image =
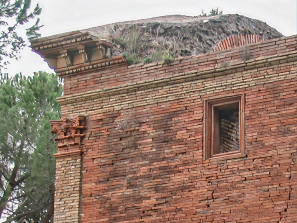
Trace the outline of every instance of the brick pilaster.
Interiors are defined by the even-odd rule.
[[[55,210],[54,221],[56,223],[79,222],[79,207],[81,183],[81,156],[80,151],[75,151],[77,152],[66,155],[60,156],[59,154],[55,155],[56,157],[56,182],[55,201],[54,206]]]
[[[78,116],[71,119],[66,119],[55,121],[51,121],[52,128],[52,132],[56,134],[56,138],[58,150],[58,153],[54,154],[56,158],[56,169],[55,202],[54,206],[55,210],[54,221],[56,223],[68,223],[79,222],[80,194],[81,196],[81,170],[82,166],[81,153],[81,146],[82,137],[84,136],[83,131],[85,128],[85,118],[82,116]]]

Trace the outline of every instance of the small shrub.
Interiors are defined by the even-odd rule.
[[[205,13],[203,9],[202,12],[199,16],[208,17],[209,16],[222,15],[223,13],[223,11],[219,11],[219,10],[217,7],[216,9],[212,9],[209,14]]]
[[[168,65],[169,65],[174,61],[174,57],[169,55],[165,55],[164,57],[163,55],[163,62]]]
[[[134,61],[131,57],[127,57],[126,60],[126,62],[130,65],[131,65],[135,62]]]
[[[218,8],[214,9],[213,8],[210,12],[209,16],[221,15],[223,13],[221,10],[220,12]]]
[[[134,54],[130,55],[126,55],[125,53],[124,57],[126,58],[126,62],[130,65],[135,64],[142,62],[142,60],[138,57],[136,57],[138,56]]]
[[[143,62],[146,64],[153,62],[154,61],[150,58],[145,58]]]

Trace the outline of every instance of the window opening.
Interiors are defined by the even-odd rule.
[[[205,141],[204,148],[204,158],[207,159],[213,157],[232,154],[237,153],[244,153],[244,140],[243,131],[244,133],[243,116],[244,112],[243,111],[243,97],[239,96],[235,97],[229,97],[225,98],[206,101],[205,110],[206,119],[205,122],[205,128],[204,137]]]

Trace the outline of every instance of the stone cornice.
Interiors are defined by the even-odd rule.
[[[31,46],[32,50],[36,52],[42,56],[44,58],[50,57],[55,55],[60,54],[60,51],[67,50],[76,49],[77,47],[85,45],[90,46],[100,45],[104,44],[109,47],[113,47],[111,46],[113,45],[103,40],[99,40],[98,38],[93,36],[86,32],[74,31],[73,32],[47,37],[42,38],[34,40],[31,42]]]
[[[86,92],[58,98],[58,102],[62,105],[72,104],[73,103],[90,100],[104,98],[143,90],[152,89],[160,87],[173,85],[197,80],[202,79],[209,77],[213,77],[226,75],[262,67],[273,64],[287,63],[288,62],[297,61],[297,51],[291,51],[291,52],[264,57],[259,58],[242,62],[237,62],[227,67],[219,68],[221,67],[214,67],[197,70],[184,73],[175,74],[170,77],[154,79],[147,81],[124,85]]]
[[[37,39],[32,41],[31,48],[40,55],[41,55],[51,68],[55,69],[58,74],[61,69],[61,71],[75,69],[75,67],[82,64],[94,62],[97,63],[97,61],[112,57],[112,50],[113,45],[107,41],[96,37],[87,32],[76,31],[68,33]]]
[[[91,62],[84,63],[77,65],[76,65],[69,67],[65,67],[60,69],[56,69],[57,74],[62,77],[69,75],[77,73],[94,69],[120,63],[125,62],[125,58],[122,56],[114,56],[114,57],[103,59]]]
[[[74,31],[68,33],[41,38],[33,40],[32,39],[31,48],[34,50],[40,52],[48,52],[55,51],[55,49],[64,47],[65,46],[73,44],[80,42],[83,42],[95,40],[93,36],[92,37],[89,33],[85,33],[78,31]]]

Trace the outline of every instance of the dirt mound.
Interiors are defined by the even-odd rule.
[[[164,16],[146,19],[131,21],[115,23],[83,30],[80,31],[89,33],[101,39],[107,39],[115,45],[113,52],[114,55],[124,55],[131,63],[159,61],[169,58],[202,54],[212,51],[215,46],[220,42],[230,36],[241,34],[257,34],[264,40],[280,37],[283,35],[262,21],[235,14],[230,14],[226,15],[220,15],[207,17],[176,15]]]

